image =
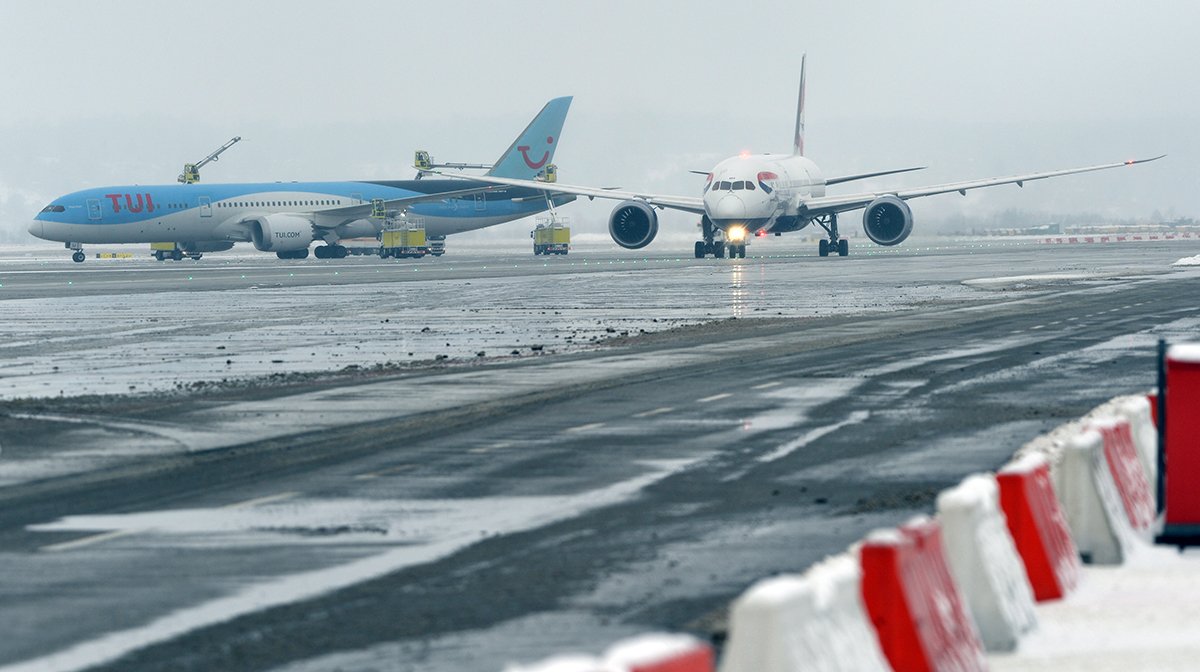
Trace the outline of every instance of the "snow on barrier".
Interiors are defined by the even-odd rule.
[[[511,665],[504,668],[506,672],[614,672],[600,660],[592,656],[578,655],[568,655],[557,656],[526,666],[519,666]]]
[[[1134,533],[1122,508],[1120,496],[1104,455],[1104,443],[1102,435],[1094,430],[1086,430],[1069,439],[1064,447],[1059,494],[1071,533],[1083,562],[1091,564],[1121,564],[1131,551]]]
[[[1135,535],[1147,542],[1152,540],[1152,528],[1156,515],[1155,497],[1133,438],[1131,424],[1127,419],[1108,418],[1088,421],[1088,427],[1099,432],[1102,436],[1104,458],[1130,526]]]
[[[1035,598],[1038,602],[1063,598],[1073,590],[1079,581],[1080,560],[1065,517],[1052,485],[1048,460],[1044,455],[1031,452],[1005,466],[997,474],[1001,507],[1005,513],[1006,523],[1025,568]]]
[[[609,668],[617,672],[714,672],[714,654],[711,646],[689,635],[679,634],[647,634],[619,642],[608,650],[604,659]]]
[[[720,668],[721,672],[793,672],[797,670],[833,671],[889,670],[874,631],[870,625],[862,601],[861,587],[862,575],[858,562],[852,554],[842,554],[828,559],[812,567],[802,576],[780,576],[760,581],[735,601],[731,611],[730,632]]]
[[[1021,635],[1034,629],[1036,625],[1033,594],[1025,570],[1006,525],[1004,516],[1000,509],[996,479],[990,473],[967,477],[959,486],[942,492],[937,499],[938,518],[942,525],[948,563],[975,621],[986,649],[990,651],[1011,651],[1016,649]]]
[[[1131,439],[1147,482],[1151,484],[1156,483],[1158,464],[1158,438],[1152,403],[1149,397],[1139,395],[1117,397],[1091,411],[1083,420],[1085,425],[1090,421],[1107,420],[1111,418],[1123,419],[1129,422]]]
[[[862,572],[862,589],[865,606],[877,633],[882,650],[894,670],[954,670],[958,672],[987,669],[979,633],[968,615],[958,588],[947,567],[939,523],[928,519],[919,519],[897,529],[870,533],[859,549]]]

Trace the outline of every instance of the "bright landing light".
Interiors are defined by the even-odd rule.
[[[746,238],[747,232],[745,228],[741,226],[733,226],[728,229],[727,234],[728,238],[732,241],[736,241],[740,242]]]

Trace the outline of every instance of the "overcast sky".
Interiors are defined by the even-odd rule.
[[[1009,208],[1063,213],[1084,211],[1119,217],[1200,216],[1200,100],[1197,2],[1008,1],[999,3],[911,0],[904,2],[377,2],[63,2],[5,0],[0,6],[0,239],[24,239],[24,222],[55,195],[104,184],[172,182],[184,162],[197,160],[235,134],[247,139],[203,172],[204,182],[411,177],[412,150],[426,148],[443,161],[492,161],[551,96],[575,95],[556,159],[562,181],[696,194],[703,179],[690,174],[740,150],[789,151],[801,52],[808,52],[807,152],[829,175],[923,164],[930,170],[854,186],[908,185],[1066,167],[1169,152],[1166,160],[1136,169],[915,201],[916,223],[963,215],[981,218]],[[601,230],[612,203],[567,206],[581,228]],[[690,233],[691,217],[679,215],[663,222]]]

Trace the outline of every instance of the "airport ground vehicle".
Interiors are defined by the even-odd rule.
[[[202,256],[202,252],[190,252],[186,251],[175,242],[167,242],[165,243],[157,242],[151,244],[151,252],[153,257],[160,261],[168,259],[179,261],[186,257],[199,260]]]
[[[386,222],[380,235],[381,243],[378,255],[382,258],[421,258],[430,252],[427,243],[424,222],[417,218],[412,218],[396,221]]]
[[[534,255],[567,255],[570,247],[570,228],[565,225],[567,220],[563,218],[538,218],[536,227],[531,233],[534,243]]]

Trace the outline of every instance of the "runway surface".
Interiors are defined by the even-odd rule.
[[[293,266],[245,259],[175,268],[106,266],[78,274],[62,261],[0,265],[0,302],[40,325],[8,326],[0,387],[0,601],[0,670],[64,669],[491,670],[565,650],[597,651],[619,637],[648,630],[687,630],[719,639],[726,603],[759,577],[803,568],[876,528],[931,509],[934,493],[973,471],[995,468],[1023,442],[1115,395],[1151,386],[1156,338],[1196,338],[1198,271],[1170,264],[1198,252],[1193,242],[1049,247],[950,243],[836,260],[781,247],[769,258],[715,261],[595,251],[562,260],[470,256],[402,278],[375,259]],[[373,331],[376,347],[347,372],[212,384],[211,368],[187,369],[226,341],[245,358],[284,359],[282,369],[314,372],[276,353],[353,341]],[[111,392],[89,370],[153,347],[165,341],[177,350],[175,362],[134,369],[168,378],[155,394],[99,397],[66,393],[76,383]],[[91,313],[75,330],[94,351],[77,372],[38,370],[78,347],[59,309],[72,303]],[[207,310],[165,316],[178,329],[138,328],[146,307],[184,306],[189,295]],[[63,396],[27,392],[54,374],[66,380]],[[396,338],[417,354],[401,366],[393,353]],[[284,273],[291,279],[263,297],[261,284]],[[336,309],[362,293],[373,297],[351,312]],[[125,305],[110,331],[102,311]]]

